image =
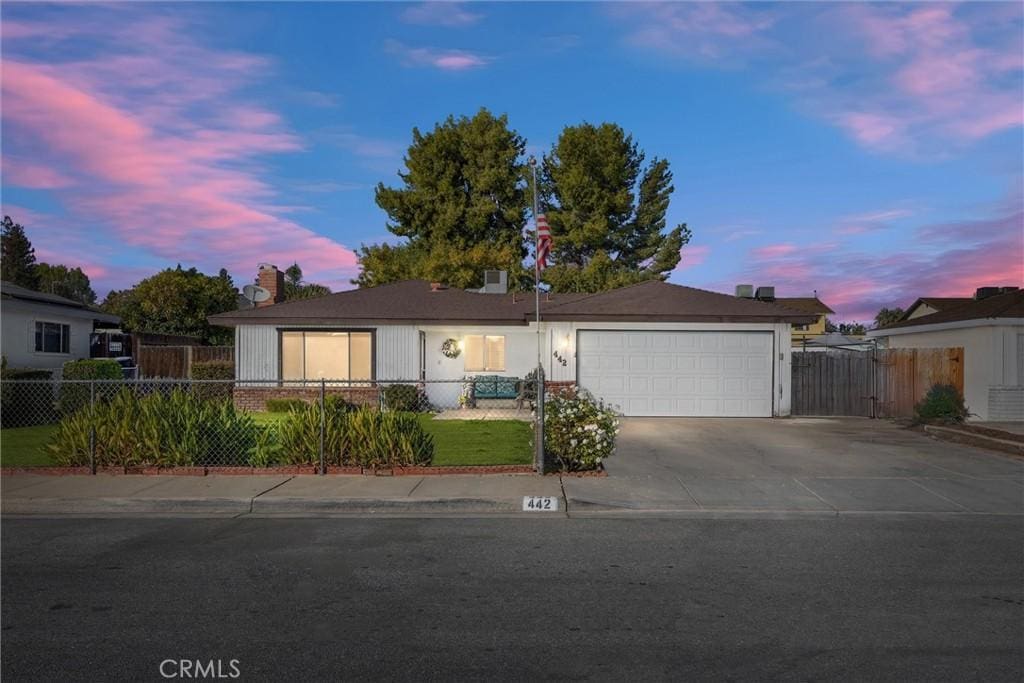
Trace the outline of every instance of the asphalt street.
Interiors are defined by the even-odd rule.
[[[1021,557],[1022,519],[1018,516],[872,516],[819,519],[507,519],[256,519],[4,519],[2,526],[2,673],[5,681],[166,680],[160,672],[181,674],[180,661],[220,662],[219,674],[245,680],[583,680],[952,680],[1019,681],[1024,675],[1024,570]]]

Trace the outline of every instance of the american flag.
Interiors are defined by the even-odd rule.
[[[549,226],[545,214],[540,214],[536,216],[537,239],[537,247],[536,264],[538,272],[544,270],[547,266],[547,260],[550,254],[552,246],[552,240]]]

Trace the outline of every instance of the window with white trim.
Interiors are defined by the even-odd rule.
[[[464,370],[468,372],[481,371],[505,371],[505,335],[465,335],[464,340]]]
[[[70,354],[70,325],[50,322],[35,321],[35,339],[34,348],[37,353],[49,353]]]

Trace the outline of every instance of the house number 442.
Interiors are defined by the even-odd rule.
[[[523,501],[523,511],[558,511],[558,498],[550,496],[524,496]]]

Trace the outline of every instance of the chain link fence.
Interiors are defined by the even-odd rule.
[[[244,467],[303,466],[322,473],[333,467],[379,468],[442,465],[526,465],[541,469],[538,387],[543,397],[543,380],[491,377],[442,381],[381,380],[362,382],[323,379],[314,381],[153,379],[95,380],[0,380],[0,447],[4,466],[42,465],[88,467],[94,472],[105,468]]]

